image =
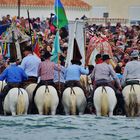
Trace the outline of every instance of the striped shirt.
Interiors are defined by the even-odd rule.
[[[56,65],[55,63],[50,61],[50,59],[49,61],[48,59],[44,61],[39,64],[38,75],[39,73],[40,79],[41,80],[46,80],[44,81],[49,80],[53,80],[54,78],[54,69],[58,69],[57,63]]]

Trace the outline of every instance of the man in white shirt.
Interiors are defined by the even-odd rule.
[[[26,46],[23,51],[25,52],[23,52],[25,56],[22,61],[20,66],[25,72],[28,76],[28,79],[27,84],[29,81],[29,83],[33,82],[37,82],[38,78],[38,68],[41,61],[40,58],[36,57],[38,56],[33,55],[32,50],[32,49],[31,45],[27,46]]]
[[[139,51],[137,50],[133,50],[133,52],[131,54],[132,61],[128,62],[125,67],[124,70],[122,82],[122,85],[125,86],[126,84],[135,82],[136,84],[136,81],[138,85],[140,82],[139,83],[140,79],[140,61],[138,60],[139,56]]]

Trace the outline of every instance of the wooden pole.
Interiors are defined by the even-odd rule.
[[[20,6],[21,4],[20,0],[18,0],[18,16],[20,19]]]
[[[32,44],[32,36],[31,31],[31,27],[30,22],[31,24],[30,19],[29,10],[27,10],[28,19],[29,25],[30,34],[31,42],[31,46]]]

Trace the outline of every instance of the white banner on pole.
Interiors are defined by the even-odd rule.
[[[67,55],[66,62],[65,66],[67,66],[71,65],[71,61],[73,56],[73,51],[74,37],[76,38],[79,49],[80,52],[82,57],[81,61],[83,66],[85,65],[85,52],[84,37],[84,29],[85,23],[83,21],[77,20],[78,21],[74,21],[69,23],[68,27],[69,29],[69,37],[68,50]],[[76,26],[75,27],[75,22],[76,22]]]

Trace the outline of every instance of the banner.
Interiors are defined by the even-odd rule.
[[[65,66],[69,66],[71,63],[71,61],[73,57],[73,52],[74,46],[73,48],[74,44],[73,46],[74,42],[74,38],[76,39],[79,49],[80,53],[82,57],[81,61],[83,66],[85,66],[85,52],[84,37],[84,24],[85,24],[84,22],[79,20],[79,21],[69,22],[68,29],[69,27],[69,38],[68,49],[66,61]],[[75,22],[76,22],[76,26],[75,27]]]

